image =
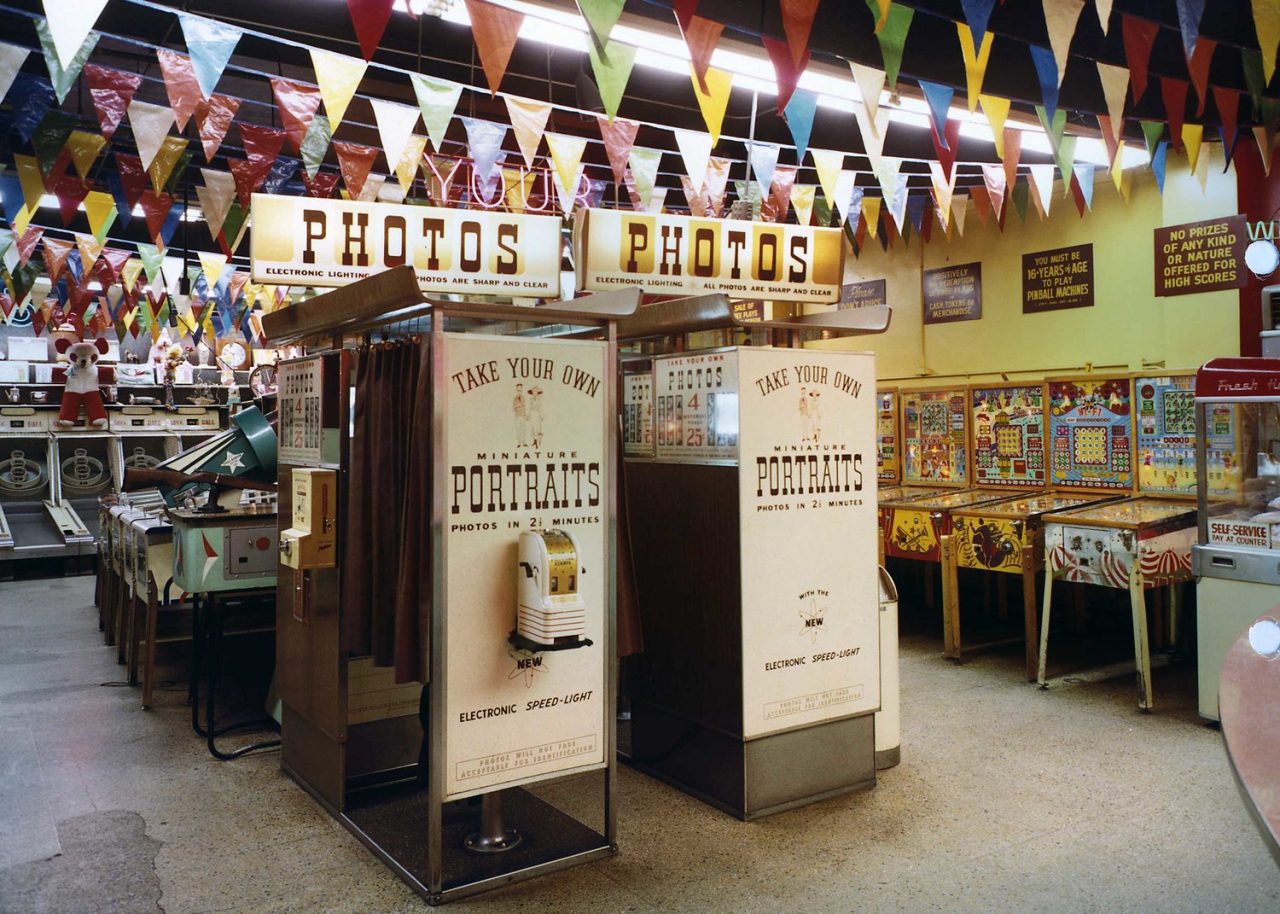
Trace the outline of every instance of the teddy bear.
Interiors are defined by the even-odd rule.
[[[76,424],[82,403],[91,425],[98,428],[106,427],[108,421],[99,387],[102,382],[97,364],[100,357],[109,351],[108,342],[102,338],[92,341],[76,342],[64,338],[56,340],[56,351],[67,358],[67,366],[56,370],[55,379],[65,383],[58,420],[60,426],[72,426]]]

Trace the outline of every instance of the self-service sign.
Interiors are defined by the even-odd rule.
[[[1270,530],[1270,526],[1266,524],[1243,521],[1219,519],[1210,519],[1208,526],[1209,542],[1216,545],[1241,546],[1265,549],[1272,548]]]
[[[252,203],[251,266],[253,282],[276,284],[299,284],[326,287],[342,285],[405,264],[413,265],[422,291],[517,297],[559,297],[561,251],[560,218],[475,210],[254,194]]]
[[[722,292],[735,297],[782,301],[837,302],[841,291],[843,259],[842,232],[836,228],[648,214],[600,209],[580,210],[574,226],[578,290],[602,291],[625,286],[639,286],[649,293],[677,295]]]

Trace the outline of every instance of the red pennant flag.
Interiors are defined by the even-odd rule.
[[[171,109],[173,110],[177,127],[180,132],[184,131],[189,118],[197,109],[204,99],[189,56],[168,49],[160,48],[155,51],[160,65]]]
[[[689,52],[693,70],[704,93],[709,92],[705,80],[711,57],[720,38],[724,27],[722,23],[707,18],[694,15],[690,17],[690,24],[681,30]]]
[[[689,28],[692,19],[698,5],[698,0],[674,0],[673,6],[673,10],[680,28],[682,32],[686,32]]]
[[[388,23],[395,0],[347,0],[348,8],[365,61],[371,60],[379,45]]]
[[[798,66],[792,60],[788,46],[783,42],[768,36],[761,36],[774,68],[777,88],[777,113],[781,116],[793,94],[800,76],[809,63],[809,51],[805,50],[802,60]],[[700,81],[705,75],[705,65],[700,76]]]
[[[1097,114],[1097,118],[1102,136],[1106,146],[1107,152],[1108,162],[1113,163],[1118,150],[1118,142],[1112,129],[1110,116],[1103,114]]]
[[[89,276],[85,274],[79,284],[68,282],[69,313],[82,324],[89,305],[95,298],[94,292],[88,289]]]
[[[344,184],[353,198],[359,195],[379,152],[378,148],[347,142],[336,141],[332,144],[337,155]]]
[[[19,255],[19,265],[24,265],[30,258],[44,231],[43,227],[29,226],[23,234],[17,238],[17,247]]]
[[[1145,20],[1126,14],[1122,14],[1122,30],[1126,62],[1131,74],[1131,86],[1133,102],[1137,104],[1146,89],[1149,60],[1156,37],[1159,31],[1159,25],[1155,22]]]
[[[99,302],[99,306],[96,308],[88,326],[87,330],[95,336],[100,336],[104,335],[110,326],[104,299]]]
[[[1223,133],[1223,141],[1226,147],[1224,151],[1224,159],[1229,164],[1232,158],[1232,151],[1235,146],[1237,136],[1238,110],[1241,92],[1227,87],[1213,86],[1215,104]]]
[[[610,122],[605,115],[597,115],[598,125],[605,144],[607,154],[615,180],[619,184],[623,183],[629,156],[635,141],[639,124],[619,117]]]
[[[32,314],[32,328],[35,336],[40,336],[43,332],[48,322],[50,310],[47,304],[35,310]]]
[[[228,159],[228,163],[234,178],[238,201],[242,207],[247,208],[251,205],[251,195],[264,181],[268,172],[260,170],[252,162],[242,159]]]
[[[1197,40],[1194,52],[1187,60],[1187,65],[1191,80],[1196,89],[1198,97],[1198,105],[1196,116],[1200,118],[1203,114],[1208,95],[1208,80],[1211,61],[1217,44],[1215,40],[1201,36]]]
[[[306,195],[315,198],[327,198],[332,197],[339,176],[338,172],[328,172],[324,171],[318,172],[314,178],[309,177],[305,169],[300,171]]]
[[[989,224],[989,219],[992,213],[990,195],[985,185],[974,185],[969,188],[969,195],[974,204],[975,211],[981,223],[984,227]]]
[[[264,178],[279,155],[287,133],[281,129],[241,123],[240,127],[246,158],[256,169],[260,169]]]
[[[87,83],[104,138],[110,141],[126,113],[128,106],[142,81],[141,75],[112,69],[95,64],[86,64],[82,71]]]
[[[143,168],[140,157],[118,152],[114,156],[123,189],[126,201],[130,209],[136,207],[142,195],[149,188],[149,179],[147,173]]]
[[[862,249],[865,243],[865,239],[867,231],[867,225],[866,220],[862,217],[861,213],[853,214],[853,218],[857,220],[857,228],[855,232],[855,236],[856,246],[858,250]]]
[[[803,70],[803,62],[807,55],[809,39],[819,0],[780,0],[780,4],[783,27],[791,53],[792,59],[797,69]]]
[[[492,94],[496,94],[506,70],[524,17],[523,13],[490,3],[485,0],[465,0],[472,28],[473,38]]]
[[[1071,192],[1080,217],[1083,218],[1087,207],[1083,192],[1078,179],[1073,172],[1071,180]]]
[[[1023,131],[1016,128],[1006,127],[1004,131],[1004,138],[1003,142],[1005,155],[1003,160],[1006,177],[1006,193],[1011,191],[1016,183],[1018,168],[1020,162],[1021,146]]]
[[[164,224],[173,206],[173,199],[169,193],[156,193],[148,188],[143,194],[139,202],[144,214],[150,237],[158,245],[162,245],[161,232]]]
[[[120,282],[121,271],[132,255],[131,251],[109,248],[105,248],[102,253],[96,265],[96,272],[104,290]]]
[[[12,298],[5,291],[0,291],[0,317],[7,321],[11,316],[16,306]]]
[[[201,107],[195,115],[206,162],[211,162],[219,149],[240,104],[240,99],[215,93],[207,102],[202,102]]]
[[[229,279],[228,284],[228,292],[229,300],[233,303],[238,301],[245,285],[249,279],[249,273],[242,271],[234,270]]]
[[[936,157],[942,166],[947,180],[951,180],[954,174],[954,167],[958,150],[959,133],[961,125],[959,120],[949,118],[944,129],[946,143],[944,147],[931,120],[931,135],[934,145]],[[1006,158],[1008,154],[1006,150]]]
[[[74,241],[63,241],[50,237],[44,239],[43,253],[46,270],[51,286],[57,284],[65,268],[70,251],[74,248]]]
[[[1186,101],[1189,85],[1187,81],[1174,78],[1160,76],[1161,89],[1170,131],[1172,144],[1175,149],[1181,149],[1181,130],[1185,114]]]
[[[271,83],[282,123],[294,152],[300,152],[303,140],[321,102],[319,88],[272,76]]]
[[[63,226],[70,226],[76,217],[79,207],[89,192],[89,187],[76,174],[63,172],[46,180],[46,187],[54,193],[58,200]]]

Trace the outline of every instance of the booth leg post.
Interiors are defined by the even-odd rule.
[[[1045,579],[1040,627],[1040,635],[1037,680],[1038,684],[1041,689],[1047,688],[1046,682],[1047,648],[1049,636],[1052,594],[1054,580],[1050,562],[1046,552],[1045,573]]]
[[[489,854],[500,853],[513,849],[521,843],[522,837],[517,830],[505,828],[500,790],[483,795],[481,802],[480,828],[478,832],[467,837],[464,842],[466,848],[476,853]]]

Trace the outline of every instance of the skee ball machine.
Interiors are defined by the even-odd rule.
[[[265,317],[264,329],[272,345],[310,342],[309,356],[280,365],[282,556],[277,621],[284,770],[430,904],[437,904],[610,855],[616,849],[615,754],[616,655],[615,602],[616,319],[634,311],[639,290],[622,290],[540,307],[424,298],[411,266],[384,271]],[[351,451],[371,443],[352,439],[353,360],[342,339],[369,339],[375,330],[385,339],[418,335],[429,341],[432,422],[429,500],[431,568],[423,570],[431,597],[423,683],[395,683],[393,671],[351,651],[344,636],[343,563]],[[559,219],[512,217],[553,222],[552,270],[559,267]],[[338,491],[326,508],[321,493],[332,481]]]
[[[876,549],[876,392],[873,354],[755,346],[655,355],[651,367],[653,455],[627,461],[626,496],[644,641],[630,683],[632,699],[632,764],[740,819],[753,819],[876,783],[874,714],[880,707],[879,594]],[[620,337],[635,340],[735,327],[733,304],[724,294],[707,294],[646,306],[620,324]],[[820,328],[828,338],[881,331],[888,325],[889,309],[883,306],[749,323],[782,337]]]

